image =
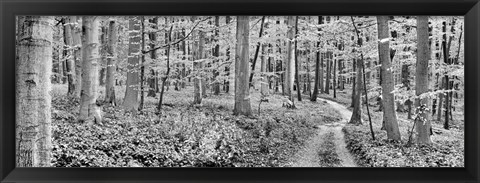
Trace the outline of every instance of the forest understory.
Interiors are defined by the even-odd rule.
[[[367,115],[363,115],[364,124],[358,125],[346,124],[352,110],[348,105],[348,88],[341,92],[334,99],[330,95],[320,94],[318,102],[304,101],[295,101],[296,109],[289,109],[282,107],[283,97],[279,95],[271,95],[268,102],[262,102],[259,117],[257,109],[251,117],[232,115],[233,95],[227,93],[217,96],[209,95],[202,105],[193,105],[190,100],[193,88],[188,85],[184,91],[171,90],[165,94],[165,110],[160,119],[155,112],[155,105],[158,98],[146,97],[145,108],[141,113],[132,114],[123,110],[121,106],[103,106],[105,125],[78,125],[75,118],[78,114],[78,99],[65,96],[67,85],[54,85],[52,93],[53,103],[52,119],[53,123],[53,165],[60,167],[266,167],[353,167],[357,166],[370,167],[464,167],[463,122],[453,121],[451,130],[443,130],[440,123],[432,123],[436,132],[432,137],[433,145],[407,145],[407,138],[397,143],[386,139],[386,132],[381,129],[382,112],[374,110],[371,111],[373,125],[378,139],[371,141]],[[397,113],[400,120],[399,126],[402,134],[406,135],[413,122],[407,118],[405,113]],[[252,95],[252,106],[258,106],[260,95]],[[342,142],[350,152],[342,152]],[[340,109],[334,107],[331,101],[340,106]],[[124,91],[120,85],[117,91]],[[457,117],[461,114],[454,113]]]
[[[354,156],[356,161],[359,166],[370,167],[464,167],[464,125],[463,116],[461,112],[464,109],[459,109],[453,112],[451,124],[451,128],[448,130],[443,129],[443,122],[432,120],[432,130],[431,138],[434,143],[430,145],[409,144],[408,139],[413,123],[413,119],[407,119],[407,112],[397,112],[397,116],[399,120],[399,128],[403,138],[399,141],[388,140],[386,130],[381,130],[382,124],[382,111],[379,111],[377,105],[370,105],[370,111],[373,128],[376,136],[376,140],[372,140],[371,133],[367,123],[369,122],[367,112],[362,115],[363,125],[353,125],[347,124],[342,130],[345,136],[347,147]],[[320,97],[337,102],[347,107],[351,110],[349,98],[351,89],[347,89],[337,95],[337,99],[325,94],[320,94]],[[374,100],[370,98],[369,103],[374,104]],[[365,104],[363,109],[366,110]]]
[[[289,166],[292,156],[316,133],[318,126],[333,123],[340,120],[340,115],[323,102],[313,103],[309,101],[296,102],[297,109],[289,109],[282,107],[283,97],[279,95],[272,95],[267,102],[262,102],[259,117],[258,112],[259,95],[252,95],[251,100],[254,107],[254,115],[250,117],[232,115],[234,95],[226,94],[206,97],[201,105],[191,105],[193,87],[188,86],[182,91],[171,90],[165,93],[165,109],[160,119],[155,112],[155,104],[159,98],[147,97],[145,103],[145,108],[141,113],[133,114],[124,111],[122,107],[108,106],[103,106],[105,124],[101,126],[96,124],[92,126],[84,125],[77,125],[76,118],[78,111],[78,99],[70,98],[65,95],[67,89],[67,85],[54,85],[52,93],[53,109],[52,113],[53,129],[53,165],[59,167],[236,167],[278,167]],[[118,91],[124,91],[123,87],[118,86]]]

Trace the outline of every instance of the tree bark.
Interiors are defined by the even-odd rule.
[[[82,49],[82,18],[78,16],[74,17],[76,18],[73,24],[73,39],[74,51],[73,56],[74,56],[76,79],[77,85],[75,89],[75,96],[79,98],[80,98],[82,85],[82,67],[83,63],[82,52],[81,47]]]
[[[227,79],[224,80],[224,89],[225,93],[229,93],[230,91],[230,82],[228,78],[229,77],[230,73],[230,64],[227,64],[227,66],[225,66],[226,77]],[[230,47],[227,47],[226,50],[226,62],[229,62],[230,58]],[[230,16],[226,16],[226,24],[229,25],[230,23]]]
[[[126,110],[131,111],[138,110],[139,104],[138,98],[139,90],[139,62],[141,54],[140,46],[141,42],[140,27],[140,16],[131,16],[129,20],[129,41],[128,58],[127,71],[126,90],[124,99],[123,106]]]
[[[361,114],[362,112],[361,101],[362,85],[363,81],[362,76],[363,74],[362,69],[362,65],[363,63],[361,59],[356,59],[355,63],[356,65],[356,76],[354,80],[354,90],[352,94],[353,96],[352,105],[353,103],[353,111],[352,116],[349,122],[349,123],[356,124],[362,124]]]
[[[324,93],[329,94],[330,90],[330,86],[331,82],[330,84],[331,74],[331,53],[332,52],[328,51],[324,54],[326,54],[326,68],[327,66],[326,71],[326,76],[325,80]]]
[[[235,97],[234,114],[237,115],[242,114],[247,116],[251,115],[251,110],[249,90],[249,84],[248,80],[249,72],[249,28],[250,30],[249,21],[249,16],[237,16],[236,46],[235,67]]]
[[[93,16],[83,16],[83,38],[84,36],[82,47],[83,60],[82,75],[82,87],[80,105],[79,121],[83,121],[90,125],[95,121],[95,111],[97,107],[96,102],[98,95],[98,81],[99,73],[98,69],[100,60],[100,54],[99,50],[100,44],[99,39],[99,17]],[[95,122],[99,123],[102,121],[97,121]]]
[[[383,120],[385,121],[385,125],[387,133],[387,138],[397,141],[401,140],[401,137],[398,125],[397,118],[395,110],[394,95],[392,92],[394,89],[394,82],[392,68],[392,64],[390,59],[389,34],[388,20],[388,16],[377,16],[378,28],[378,40],[381,40],[378,44],[379,54],[379,61],[381,64],[382,76],[383,80],[381,85],[382,89],[383,115]]]
[[[117,49],[116,51],[118,36],[117,34],[118,30],[118,25],[116,21],[112,19],[109,23],[109,27],[107,51],[107,55],[106,78],[105,92],[106,92],[105,98],[105,102],[116,106],[116,102],[115,97],[116,99],[115,90],[115,77],[117,61]]]
[[[77,85],[75,69],[74,45],[73,36],[73,32],[76,21],[76,17],[72,16],[66,18],[66,23],[64,27],[64,40],[66,48],[66,59],[65,57],[66,63],[67,78],[68,84],[68,90],[67,94],[70,96],[74,96]]]
[[[296,16],[295,19],[295,33],[294,50],[293,50],[295,54],[294,53],[295,69],[296,87],[297,91],[297,95],[298,101],[302,101],[301,94],[300,84],[299,69],[297,44],[297,40],[296,39],[298,32],[298,16]],[[293,96],[292,99],[293,101]]]
[[[215,16],[215,28],[216,26],[215,33],[215,40],[216,44],[214,50],[214,52],[215,62],[219,63],[219,59],[218,58],[220,54],[220,46],[218,41],[219,37],[219,16]],[[219,95],[220,93],[220,82],[216,80],[219,74],[219,70],[218,72],[217,69],[214,69],[213,74],[213,86],[214,95]]]
[[[268,82],[268,78],[265,73],[267,72],[267,64],[266,60],[267,54],[266,48],[267,49],[266,45],[262,45],[261,66],[261,92],[262,96],[267,96],[269,93]]]
[[[417,109],[422,106],[428,106],[428,98],[424,97],[423,98],[419,97],[424,93],[428,92],[428,62],[429,58],[428,51],[429,53],[428,42],[428,16],[418,16],[417,19],[417,41],[418,39],[417,48],[416,74],[415,81],[415,92],[417,97],[415,100],[415,108]],[[420,112],[415,119],[417,135],[417,144],[431,144],[432,142],[430,138],[430,131],[431,129],[429,117],[425,111],[417,111],[417,113]]]
[[[316,101],[319,92],[320,68],[320,51],[317,50],[316,52],[316,60],[315,71],[315,75],[314,88],[312,96],[310,100],[312,101]],[[317,49],[319,48],[320,42],[317,42]]]
[[[50,78],[52,70],[53,22],[54,17],[46,16],[24,16],[20,18],[19,32],[17,40],[18,52],[18,59],[16,67],[16,131],[16,151],[16,167],[50,167],[52,158],[51,147],[52,142],[51,115],[51,97],[49,93],[51,89],[51,82]]]
[[[295,17],[293,16],[288,16],[287,21],[287,28],[288,26],[287,37],[288,40],[287,45],[287,55],[285,63],[286,63],[285,81],[284,85],[285,89],[285,95],[289,96],[290,100],[294,101],[293,100],[292,96],[293,90],[295,71],[295,53],[294,46],[293,41],[294,43],[295,23]]]
[[[148,81],[149,88],[148,91],[147,96],[150,97],[155,97],[157,88],[156,90],[157,83],[156,85],[157,80],[156,77],[156,73],[154,69],[150,69],[150,75]],[[155,43],[157,40],[157,34],[155,31],[159,27],[157,26],[158,20],[157,16],[153,18],[148,21],[152,24],[151,27],[154,31],[151,32],[147,35],[149,36],[150,44],[149,43],[150,48],[154,48],[156,44]],[[150,51],[150,58],[153,60],[157,59],[157,53],[156,51],[152,51],[151,53]]]
[[[139,110],[143,110],[144,106],[145,94],[144,90],[145,72],[145,54],[141,54],[140,73],[140,97]],[[141,23],[141,32],[140,30],[141,38],[141,51],[144,51],[146,42],[145,41],[145,20],[144,16],[141,16],[140,25]]]

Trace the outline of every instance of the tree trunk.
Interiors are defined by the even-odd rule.
[[[228,78],[230,74],[230,64],[227,64],[227,66],[225,66],[226,79],[224,81],[224,87],[225,93],[229,93],[230,91],[230,82]],[[229,62],[230,58],[230,49],[228,46],[226,49],[226,62]],[[229,25],[230,23],[230,16],[226,16],[226,24]]]
[[[203,74],[202,70],[203,70],[203,58],[203,45],[205,41],[204,40],[204,34],[200,31],[196,31],[195,30],[194,35],[199,37],[198,39],[193,42],[193,58],[194,62],[193,64],[193,68],[195,72],[194,77],[194,104],[201,104],[203,96],[205,95],[204,92],[206,91],[202,88],[204,88],[204,84]],[[196,17],[192,17],[192,21],[195,21]]]
[[[324,62],[325,54],[323,53],[319,50],[319,55],[318,53],[317,57],[320,57],[320,62],[321,60],[320,66],[319,77],[319,82],[317,83],[315,83],[319,85],[319,90],[322,94],[324,91]],[[323,20],[322,16],[319,16],[318,19],[318,24],[323,24]],[[317,49],[320,49],[321,47],[320,42],[317,42]],[[319,31],[321,31],[320,27],[318,30]]]
[[[257,59],[259,54],[260,46],[261,48],[261,44],[262,43],[258,42],[256,48],[254,56],[251,67],[251,71],[249,80],[250,86],[251,87],[253,87],[253,77],[256,64]],[[259,38],[261,38],[263,33],[264,26],[265,20],[265,16],[262,16],[260,28],[259,34]]]
[[[77,85],[75,89],[75,96],[79,98],[80,98],[81,93],[82,77],[82,64],[83,66],[82,60],[83,62],[81,47],[82,49],[82,22],[82,18],[78,16],[76,16],[76,18],[73,25],[74,25],[73,30],[73,36],[74,54],[75,67],[76,79]]]
[[[261,66],[261,92],[262,96],[267,96],[269,93],[268,82],[268,78],[265,73],[267,72],[267,64],[266,59],[267,53],[266,49],[267,49],[266,45],[262,45]]]
[[[287,35],[288,42],[287,43],[287,55],[285,63],[286,63],[285,81],[284,85],[285,89],[285,95],[289,96],[291,101],[293,101],[292,95],[293,91],[294,80],[295,72],[295,53],[294,46],[293,41],[294,43],[295,23],[295,17],[293,16],[288,16],[287,23],[288,28]]]
[[[155,97],[156,95],[156,85],[157,87],[156,80],[157,82],[155,71],[154,69],[150,69],[150,74],[149,78],[147,82],[148,82],[149,87],[147,95],[149,97]],[[156,44],[155,43],[157,40],[157,33],[154,31],[153,31],[148,34],[150,42],[149,46],[151,47],[149,48],[154,48]],[[151,27],[153,30],[157,30],[158,26],[157,27],[158,19],[159,18],[155,17],[151,19],[148,21],[152,24]],[[150,51],[150,58],[153,60],[157,59],[157,55],[156,51],[152,51],[151,53]]]
[[[219,58],[220,52],[220,46],[218,41],[219,37],[219,16],[215,16],[215,28],[216,26],[215,33],[215,40],[216,44],[214,50],[214,56],[216,60],[214,61],[218,63],[219,61],[218,56]],[[219,95],[220,93],[220,84],[218,80],[217,82],[217,78],[219,74],[219,71],[216,70],[218,69],[214,69],[213,74],[213,86],[214,95]]]
[[[105,102],[116,106],[116,102],[115,97],[116,99],[115,90],[115,78],[117,55],[117,51],[116,49],[118,37],[117,33],[118,31],[118,25],[115,20],[111,20],[109,23],[109,27],[107,51],[107,60],[106,75]]]
[[[204,31],[199,31],[199,43],[198,52],[201,60],[205,58],[205,54],[206,34]],[[201,83],[202,97],[205,98],[207,97],[207,77],[203,74],[205,71],[205,64],[203,60],[200,65],[202,72],[200,80],[201,80]]]
[[[295,35],[294,48],[293,52],[296,54],[294,54],[295,70],[296,85],[297,95],[298,101],[302,101],[301,96],[300,84],[299,69],[297,44],[297,40],[296,39],[298,32],[298,16],[296,16],[295,19]],[[292,96],[292,100],[293,102],[293,98]]]
[[[40,16],[25,16],[20,18],[19,33],[17,40],[18,54],[18,59],[16,67],[16,130],[15,129],[16,137],[16,167],[50,167],[52,158],[51,147],[52,142],[51,115],[51,97],[49,93],[51,89],[51,83],[50,78],[52,70],[53,22],[54,17]]]
[[[334,94],[333,92],[333,97],[336,98],[336,86],[337,88],[336,84],[337,80],[336,79],[336,67],[337,61],[335,58],[333,65],[333,70],[334,68],[333,73],[333,90]]]
[[[429,53],[428,42],[428,16],[417,16],[417,41],[418,39],[417,48],[417,58],[416,67],[415,88],[416,96],[418,97],[422,94],[428,92],[428,62],[429,58],[428,51]],[[429,117],[425,111],[416,111],[423,113],[418,114],[415,119],[417,135],[417,144],[431,144],[432,142],[430,138],[430,131],[431,129]],[[428,98],[415,98],[415,108],[417,109],[420,107],[428,105]]]
[[[139,91],[139,62],[141,54],[140,46],[141,42],[140,27],[141,27],[140,18],[139,16],[131,16],[129,20],[129,39],[128,60],[127,69],[126,90],[123,105],[126,110],[131,111],[138,110],[139,104],[138,97]]]
[[[99,39],[99,17],[93,16],[83,16],[83,37],[82,52],[83,56],[82,79],[82,90],[81,94],[79,120],[85,122],[90,125],[94,122],[101,123],[101,119],[94,119],[96,112],[95,114],[97,108],[96,103],[98,92],[98,81],[99,73],[98,69],[100,60],[100,54],[99,50],[100,44]]]
[[[144,106],[145,93],[144,90],[145,72],[145,66],[144,68],[145,60],[145,54],[141,54],[140,74],[140,97],[139,110],[143,110]],[[140,25],[141,23],[141,32],[140,30],[141,38],[141,51],[144,51],[146,42],[145,41],[145,20],[144,16],[141,16]]]
[[[357,73],[353,74],[351,81],[352,79],[352,89],[351,102],[351,106],[349,107],[353,107],[355,106],[356,98],[356,79],[355,74]],[[356,73],[357,68],[356,66],[357,62],[356,58],[353,58],[352,71],[355,71]]]
[[[395,110],[394,95],[392,92],[394,89],[394,82],[392,69],[392,64],[390,58],[389,37],[388,16],[377,16],[378,26],[378,40],[381,40],[378,44],[379,54],[379,61],[381,65],[382,75],[383,80],[381,85],[382,89],[383,115],[383,120],[385,121],[385,125],[387,133],[387,138],[397,141],[401,140],[401,137],[398,125],[397,118]]]
[[[66,49],[66,59],[65,57],[66,63],[67,76],[68,84],[68,90],[67,94],[70,96],[74,96],[77,85],[75,69],[74,45],[73,38],[73,32],[76,21],[76,18],[73,16],[66,18],[66,23],[64,29],[64,41],[67,48]]]
[[[362,76],[363,75],[362,68],[363,61],[361,59],[357,59],[356,62],[356,76],[354,81],[355,83],[355,90],[353,93],[354,98],[352,103],[353,105],[353,111],[352,116],[349,122],[349,123],[356,124],[362,124],[361,114],[362,112],[361,102],[362,96],[361,98],[362,90],[362,85],[363,81]]]
[[[249,16],[237,16],[236,46],[235,69],[235,97],[234,114],[237,115],[242,114],[247,116],[251,115],[251,110],[249,90],[249,84],[248,80],[249,72],[249,28],[250,30],[249,21]]]
[[[312,96],[310,100],[312,101],[316,101],[317,99],[318,94],[319,90],[320,70],[320,51],[316,51],[316,60],[315,71],[315,75],[314,88]],[[320,42],[317,42],[317,49],[320,46]]]
[[[326,68],[327,66],[326,71],[326,76],[325,80],[324,93],[329,94],[330,87],[331,71],[331,52],[328,51],[324,54],[326,54]]]
[[[308,58],[306,58],[307,60],[306,64],[307,74],[307,90],[309,97],[312,97],[311,84],[310,69],[310,58],[308,56],[310,55],[305,56]],[[309,50],[308,53],[310,52]]]

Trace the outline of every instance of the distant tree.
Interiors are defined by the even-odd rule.
[[[234,114],[236,115],[240,114],[245,115],[251,115],[252,111],[251,110],[248,76],[249,77],[249,32],[250,28],[249,23],[249,16],[237,16],[236,46],[235,53],[235,87],[235,97]]]
[[[48,16],[26,16],[20,18],[18,32],[17,44],[18,50],[18,59],[16,69],[16,132],[16,167],[50,167],[52,158],[51,147],[52,142],[51,115],[51,97],[49,93],[51,89],[51,81],[50,77],[52,70],[53,20],[55,18]]]
[[[99,76],[99,70],[98,70],[100,59],[100,54],[99,49],[100,45],[99,36],[99,17],[93,16],[83,16],[83,38],[82,51],[83,57],[82,78],[82,88],[80,104],[80,111],[78,120],[85,122],[90,125],[94,122],[100,123],[102,119],[98,119],[96,115],[97,115],[98,108],[96,102],[98,96]]]
[[[422,144],[431,144],[432,142],[430,138],[430,130],[431,126],[429,118],[426,111],[422,111],[422,106],[428,106],[428,98],[421,96],[423,94],[428,92],[428,62],[429,58],[428,31],[428,16],[418,16],[417,19],[417,41],[418,39],[417,48],[416,75],[415,80],[415,93],[417,97],[415,100],[415,107],[417,110],[417,115],[415,119],[417,135],[417,143]]]
[[[395,110],[394,96],[393,92],[394,88],[392,65],[390,58],[390,40],[389,35],[388,16],[377,16],[378,32],[378,38],[379,42],[378,45],[379,61],[381,65],[382,75],[383,80],[381,85],[382,89],[383,113],[383,120],[385,121],[385,125],[387,133],[387,138],[398,141],[402,139],[400,133],[398,126],[397,117]]]
[[[140,27],[140,16],[133,16],[129,18],[129,39],[128,58],[127,71],[126,90],[124,99],[123,104],[126,110],[137,110],[139,106],[138,96],[139,80],[139,64],[141,53],[140,46],[141,42]]]

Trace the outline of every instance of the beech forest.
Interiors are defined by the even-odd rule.
[[[464,18],[460,16],[16,16],[16,167],[464,167]]]

